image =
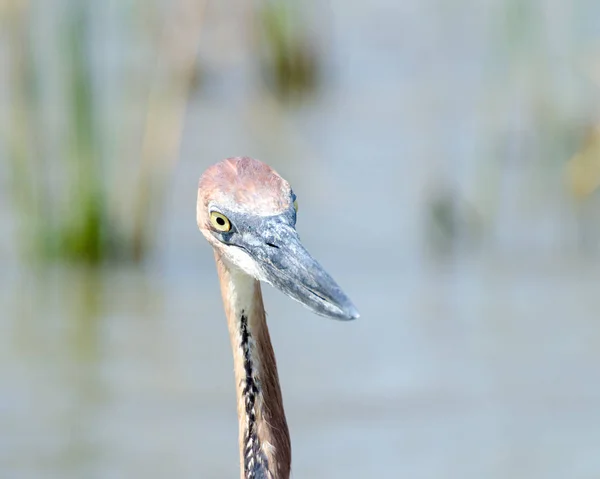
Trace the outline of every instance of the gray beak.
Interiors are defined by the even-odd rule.
[[[261,266],[267,282],[302,304],[317,314],[327,317],[343,320],[351,320],[359,317],[359,313],[350,300],[333,279],[302,245],[295,229],[285,222],[271,221],[266,220],[259,230],[260,239],[254,233],[252,240],[244,245],[246,250],[254,257]]]

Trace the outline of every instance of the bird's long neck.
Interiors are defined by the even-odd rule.
[[[260,285],[257,281],[223,259],[219,253],[215,253],[222,294],[233,352],[239,425],[239,438],[242,479],[288,479],[291,463],[291,447],[288,429],[284,411],[275,358],[267,326]]]

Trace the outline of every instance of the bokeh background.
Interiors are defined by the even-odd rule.
[[[600,198],[600,3],[596,0],[374,0],[368,1],[210,0],[2,0],[0,8],[0,477],[10,479],[59,478],[217,478],[238,476],[237,424],[231,354],[211,250],[195,225],[196,180],[207,166],[227,156],[249,155],[266,161],[291,182],[299,200],[298,229],[307,247],[339,281],[363,314],[358,321],[344,324],[319,318],[267,286],[265,293],[293,445],[294,478],[400,478],[597,479],[600,475]]]

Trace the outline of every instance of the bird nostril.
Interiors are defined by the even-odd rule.
[[[274,248],[279,248],[278,246],[272,243],[266,242],[267,245]]]

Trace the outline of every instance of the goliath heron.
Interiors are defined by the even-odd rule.
[[[320,315],[341,320],[351,320],[359,317],[358,311],[336,283],[302,245],[295,228],[297,209],[296,197],[287,181],[264,163],[248,157],[227,158],[208,168],[199,180],[197,207],[197,221],[199,229],[213,247],[233,353],[237,401],[241,478],[246,479],[287,479],[290,473],[291,447],[279,383],[276,362],[267,326],[259,281],[267,282]]]

